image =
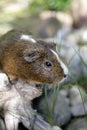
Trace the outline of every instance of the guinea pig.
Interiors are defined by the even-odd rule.
[[[45,41],[41,40],[34,39],[31,35],[24,34],[23,32],[14,30],[11,30],[0,38],[0,70],[8,75],[9,78],[19,78],[30,82],[37,83],[55,83],[59,81],[63,78],[64,75],[67,75],[68,70],[64,63],[61,61],[56,52],[52,49],[52,45],[46,43]]]

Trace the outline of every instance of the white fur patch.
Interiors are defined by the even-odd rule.
[[[29,35],[22,34],[20,37],[20,40],[30,41],[34,43],[36,43],[36,40],[31,37],[33,36]]]
[[[69,74],[68,73],[68,69],[65,64],[61,61],[57,53],[54,51],[50,49],[51,51],[56,57],[61,66],[63,70],[65,75]]]

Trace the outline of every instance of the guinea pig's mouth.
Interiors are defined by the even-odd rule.
[[[58,83],[60,87],[69,85],[74,84],[72,77],[69,75],[68,75],[64,78]]]

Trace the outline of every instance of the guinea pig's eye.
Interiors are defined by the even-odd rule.
[[[47,61],[43,64],[47,67],[52,67],[52,63],[49,61]]]

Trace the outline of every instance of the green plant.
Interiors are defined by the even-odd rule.
[[[36,12],[40,12],[44,10],[50,10],[54,11],[65,10],[69,7],[71,0],[36,0],[38,1],[34,0],[31,0],[29,6],[30,11],[35,13]]]
[[[55,107],[58,99],[58,95],[59,89],[58,84],[54,85],[53,85],[52,89],[53,87],[52,91],[53,95],[52,102],[52,104],[48,104],[50,103],[49,100],[48,91],[48,87],[45,83],[43,87],[44,87],[45,101],[46,106],[45,104],[46,110],[46,114],[47,116],[46,117],[48,121],[51,125],[58,125],[58,124],[55,120]]]

